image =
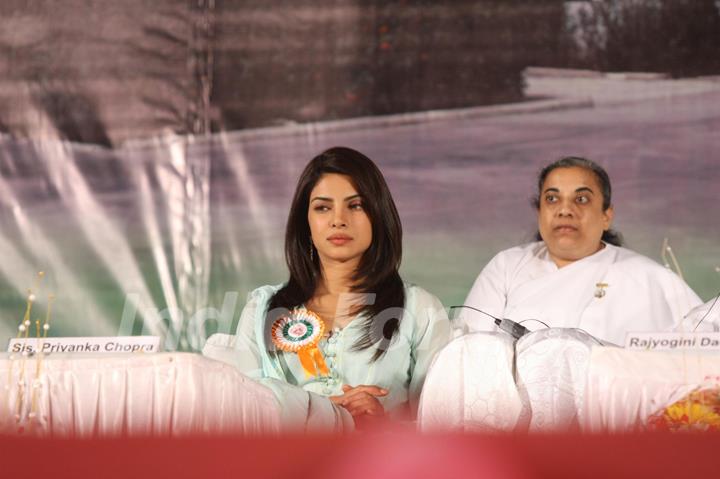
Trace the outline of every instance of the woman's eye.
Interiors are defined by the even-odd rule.
[[[586,196],[579,196],[576,198],[576,202],[580,204],[585,204],[589,202],[590,201],[588,197]]]
[[[363,207],[362,203],[353,203],[349,205],[349,208],[352,210],[362,210],[363,208]]]
[[[553,203],[557,202],[557,196],[555,195],[548,195],[545,197],[545,201],[548,203]]]
[[[314,207],[314,211],[319,212],[324,212],[329,211],[330,208],[328,206],[324,205],[318,205]]]

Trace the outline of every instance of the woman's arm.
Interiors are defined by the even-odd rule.
[[[497,255],[484,267],[474,283],[463,305],[478,309],[496,317],[502,318],[507,299],[505,287],[507,270],[504,251]],[[460,308],[457,317],[453,322],[453,328],[463,333],[468,333],[497,330],[492,318],[484,314],[469,308]]]
[[[407,312],[413,315],[416,322],[416,330],[411,347],[411,363],[410,382],[408,392],[408,398],[412,417],[416,416],[420,396],[427,372],[435,356],[451,339],[451,329],[445,308],[439,300],[434,296],[420,288],[415,287],[414,305],[407,308]]]

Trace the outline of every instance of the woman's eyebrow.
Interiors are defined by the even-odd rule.
[[[588,192],[594,195],[594,191],[589,187],[583,186],[584,187],[580,187],[575,190],[576,193],[581,192]],[[559,189],[555,187],[551,187],[546,189],[543,193],[544,194],[550,192],[552,192],[559,193]]]
[[[311,198],[311,202],[316,201],[328,201],[332,202],[332,198],[318,196],[312,199]]]
[[[357,198],[361,198],[361,195],[359,194],[356,194],[349,196],[345,198],[344,197],[344,201],[350,201]]]

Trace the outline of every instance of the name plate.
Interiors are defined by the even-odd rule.
[[[59,353],[154,353],[159,351],[160,338],[156,336],[122,336],[120,337],[71,337],[38,339],[34,338],[17,338],[9,340],[8,352],[32,355],[40,352],[44,354]]]
[[[720,350],[720,333],[682,333],[678,332],[648,333],[627,333],[625,344],[626,349],[643,350]]]

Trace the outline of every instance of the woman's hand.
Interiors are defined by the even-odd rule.
[[[385,413],[384,409],[378,398],[388,395],[388,390],[372,385],[362,385],[354,387],[345,384],[342,388],[344,394],[339,396],[333,396],[329,398],[332,402],[345,408],[353,417],[359,429],[370,421],[374,422],[378,419],[383,417]]]

